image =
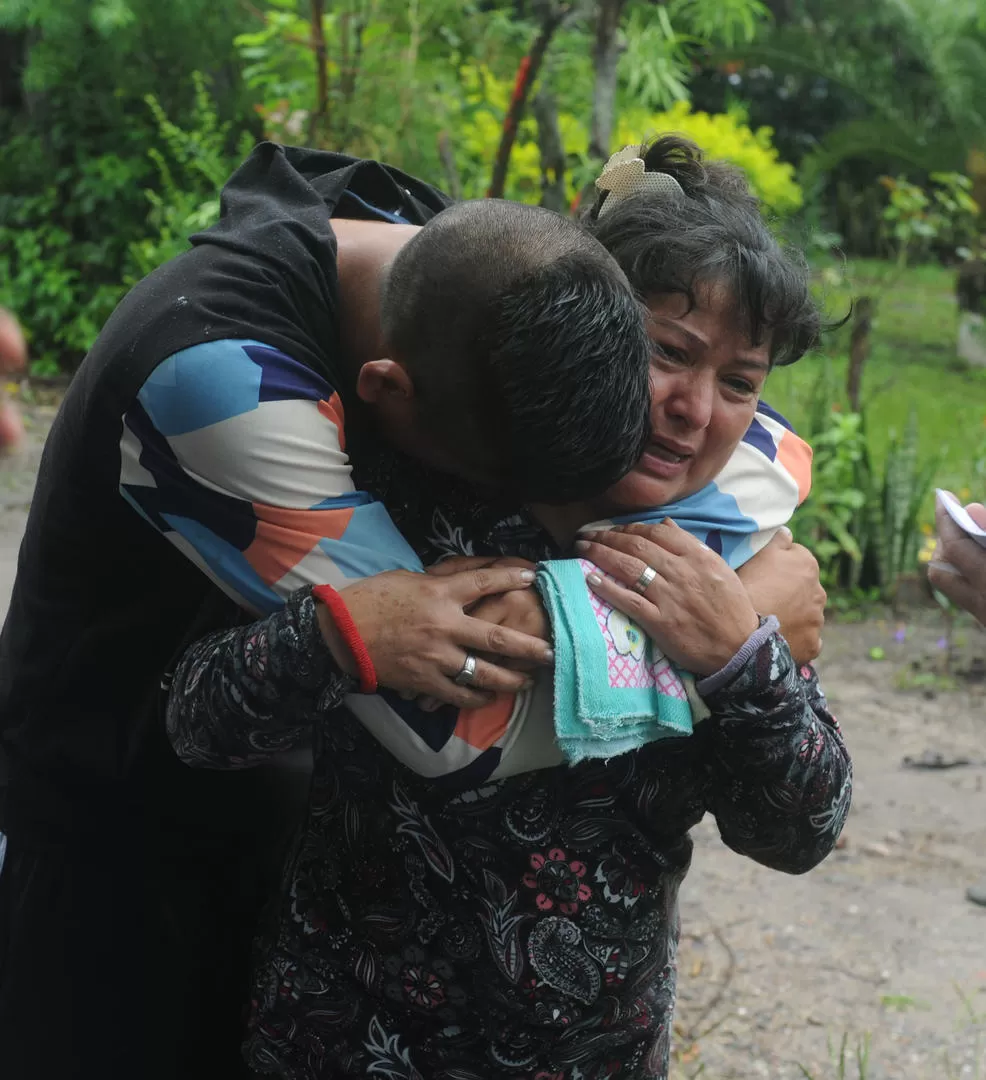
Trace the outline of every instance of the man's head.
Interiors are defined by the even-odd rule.
[[[639,457],[647,435],[649,342],[642,311],[616,261],[576,224],[546,210],[495,200],[460,203],[439,214],[403,247],[388,270],[381,299],[381,320],[389,361],[368,365],[360,375],[359,394],[373,404],[389,435],[407,451],[447,471],[493,486],[527,501],[564,502],[599,492],[629,470]]]

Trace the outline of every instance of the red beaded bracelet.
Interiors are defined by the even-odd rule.
[[[313,588],[312,593],[314,597],[328,608],[334,623],[355,661],[357,666],[360,692],[367,694],[375,693],[378,685],[376,672],[372,660],[343,599],[335,589],[328,585],[321,585]]]

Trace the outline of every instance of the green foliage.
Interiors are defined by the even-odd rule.
[[[487,65],[464,65],[459,73],[463,89],[462,111],[452,127],[455,132],[455,158],[465,198],[479,198],[483,196],[489,183],[496,151],[512,91],[512,83],[506,79],[499,79]],[[541,169],[535,121],[529,114],[521,120],[512,155],[505,196],[513,200],[536,204],[541,200]],[[565,112],[558,117],[565,148],[569,154],[585,154],[588,144],[586,130]],[[574,198],[577,192],[569,178],[567,197]]]
[[[863,553],[857,534],[867,500],[863,462],[867,456],[861,415],[831,411],[817,429],[804,433],[814,450],[811,494],[793,518],[792,529],[796,540],[812,550],[819,562],[823,583],[829,589],[844,584],[844,567],[847,562],[856,567],[862,564]]]
[[[796,539],[810,548],[818,559],[825,588],[842,588],[858,592],[879,589],[884,598],[892,599],[901,576],[917,571],[923,539],[922,514],[942,464],[942,447],[930,452],[921,448],[918,422],[912,409],[902,434],[892,432],[886,450],[877,458],[868,436],[866,412],[844,413],[832,399],[829,379],[821,376],[816,382],[806,424],[800,431],[814,449],[812,490],[804,505],[795,513],[792,528]]]
[[[462,63],[485,63],[495,54],[504,73],[519,61],[525,41],[499,11],[483,15],[478,4],[447,0],[353,0],[328,5],[320,27],[325,44],[325,101],[319,102],[319,69],[310,0],[270,0],[260,28],[238,35],[235,40],[245,81],[258,100],[255,107],[269,138],[342,150],[357,156],[379,158],[440,183],[439,134],[451,126],[454,133],[463,88],[458,73]]]
[[[132,243],[146,234],[150,205],[144,191],[160,182],[151,154],[159,139],[158,124],[143,99],[152,92],[171,116],[181,123],[195,110],[194,70],[210,71],[224,118],[235,116],[241,105],[239,78],[232,61],[231,15],[242,10],[238,0],[173,0],[168,4],[139,0],[0,0],[0,27],[7,35],[7,57],[20,45],[24,67],[20,84],[0,72],[5,104],[0,119],[0,302],[17,310],[29,338],[34,370],[46,373],[76,365],[121,296]]]
[[[98,270],[101,260],[116,257],[115,244],[87,231],[80,237],[73,225],[87,210],[96,215],[107,212],[119,195],[117,206],[127,207],[128,198],[123,189],[132,182],[134,172],[123,159],[107,155],[89,162],[79,177],[45,185],[35,194],[0,195],[0,305],[25,314],[32,354],[32,369],[38,374],[56,374],[63,356],[83,354],[122,294],[122,287],[109,280],[93,281],[90,268]],[[72,199],[71,209],[66,212],[64,198]],[[17,147],[7,146],[7,153],[17,153]]]
[[[317,65],[309,0],[273,0],[264,14],[264,26],[236,38],[247,84],[262,98],[257,108],[270,137],[344,147],[354,154],[378,157],[440,182],[446,167],[438,155],[439,138],[446,133],[453,151],[457,180],[468,197],[481,197],[487,189],[519,62],[537,33],[537,21],[509,16],[497,7],[448,1],[427,4],[374,0],[352,0],[325,14],[321,27],[326,46],[326,102],[319,112]],[[619,65],[618,112],[635,111],[635,117],[652,129],[663,120],[653,112],[685,99],[696,55],[707,44],[749,40],[765,18],[767,10],[759,0],[731,0],[724,6],[709,0],[677,0],[669,6],[638,2],[628,5]],[[594,5],[585,5],[559,34],[541,75],[539,88],[550,89],[558,99],[562,139],[569,156],[568,192],[573,199],[594,176],[594,165],[586,160],[594,74],[588,46],[594,23]],[[521,122],[511,161],[506,196],[531,202],[539,202],[541,178],[536,124],[529,114]],[[769,133],[749,135],[769,149]]]
[[[976,219],[980,209],[971,194],[972,181],[961,173],[936,173],[931,174],[931,186],[927,189],[908,181],[905,177],[883,177],[881,182],[888,192],[888,201],[882,215],[886,236],[897,252],[897,264],[902,268],[915,257],[927,256],[933,243],[950,249],[953,256],[967,253],[976,240],[978,232]]]
[[[50,375],[58,372],[60,356],[84,354],[128,286],[186,248],[188,235],[211,224],[218,215],[218,192],[238,160],[228,153],[231,123],[221,122],[202,75],[193,72],[194,99],[186,130],[171,122],[154,95],[148,95],[146,105],[159,133],[159,144],[147,150],[148,162],[133,162],[109,154],[85,163],[79,176],[69,189],[73,201],[71,222],[78,216],[108,216],[112,202],[125,207],[150,164],[155,171],[157,184],[142,191],[147,204],[140,235],[121,252],[119,242],[103,247],[96,241],[81,246],[67,229],[56,224],[65,213],[54,185],[33,196],[0,196],[0,208],[9,208],[0,227],[0,305],[25,314],[32,339],[32,369],[35,374]],[[92,287],[91,274],[105,268],[115,278]],[[249,135],[241,143],[241,151],[246,152]]]
[[[981,91],[982,70],[986,69],[986,41],[980,0],[882,0],[872,5],[852,5],[843,18],[829,5],[826,9],[830,22],[817,18],[800,27],[791,27],[778,37],[773,63],[782,68],[806,70],[840,83],[866,107],[863,114],[831,129],[811,156],[812,170],[831,171],[848,158],[893,159],[924,172],[964,169],[969,152],[986,144],[986,116]]]
[[[770,17],[770,8],[759,0],[670,0],[667,6],[671,21],[686,27],[693,37],[704,44],[731,46],[752,42]]]
[[[922,448],[926,452],[944,452],[938,484],[959,494],[967,490],[966,502],[984,489],[976,479],[977,446],[986,431],[986,370],[955,363],[958,312],[955,300],[955,272],[932,263],[910,266],[902,273],[892,262],[872,260],[837,260],[827,257],[816,259],[815,292],[831,318],[846,315],[852,295],[881,295],[871,334],[871,355],[867,363],[862,395],[867,421],[866,439],[875,464],[882,465],[893,433],[905,430],[911,410],[916,413]],[[815,384],[824,375],[830,388],[822,412],[826,413],[834,402],[846,411],[845,387],[850,327],[825,335],[822,349],[792,366],[773,371],[764,396],[803,433],[819,429],[809,422]],[[921,513],[925,525],[933,521],[934,501],[930,496]]]
[[[768,128],[753,130],[748,126],[745,114],[738,108],[726,113],[715,115],[693,111],[687,102],[680,102],[664,113],[648,114],[641,110],[628,110],[621,115],[615,144],[621,146],[655,134],[671,132],[681,133],[694,140],[710,158],[726,160],[742,168],[754,192],[769,210],[779,214],[789,213],[801,206],[803,197],[791,165],[781,161],[771,143],[772,131]]]
[[[703,50],[718,46],[748,45],[768,22],[769,8],[759,0],[670,0],[663,4],[639,3],[630,7],[625,29],[624,48],[619,63],[623,106],[657,111],[689,98],[688,87]]]
[[[930,452],[920,449],[918,425],[913,411],[902,434],[893,434],[881,469],[870,456],[865,459],[865,480],[867,488],[867,503],[862,532],[866,551],[873,559],[875,581],[891,596],[901,576],[915,571],[918,566],[918,554],[923,542],[920,517],[922,507],[934,486],[934,480],[941,463],[941,449]]]
[[[855,1046],[850,1048],[848,1031],[843,1036],[837,1050],[829,1040],[828,1050],[833,1072],[833,1080],[868,1080],[870,1074],[869,1065],[871,1038],[868,1033],[857,1040]],[[799,1068],[806,1080],[824,1080],[799,1064]]]
[[[770,129],[750,130],[740,110],[715,116],[693,112],[687,102],[679,102],[664,112],[654,113],[638,108],[626,109],[619,114],[611,150],[647,140],[658,134],[676,132],[692,138],[711,158],[727,160],[743,169],[753,189],[768,209],[780,214],[789,212],[801,205],[802,194],[790,165],[780,161],[772,146]],[[464,114],[458,125],[458,163],[466,194],[478,198],[488,178],[511,88],[507,80],[499,80],[487,69],[464,69],[461,75],[466,89]],[[540,198],[541,163],[534,118],[526,118],[521,122],[513,154],[507,193],[510,198],[535,204]],[[571,113],[559,113],[559,129],[571,164],[567,184],[569,199],[574,199],[583,186],[594,178],[596,166],[588,160],[588,127]]]
[[[858,255],[883,255],[880,233],[882,202],[875,184],[882,173],[903,171],[911,181],[924,185],[934,172],[964,171],[976,180],[978,202],[986,204],[986,113],[980,88],[986,61],[986,31],[981,0],[878,0],[864,5],[845,0],[796,0],[772,6],[777,21],[751,41],[713,52],[702,75],[691,82],[695,102],[710,111],[721,111],[737,98],[747,105],[754,123],[775,127],[775,143],[784,158],[799,163],[799,179],[811,196],[811,225],[842,234],[844,247]]]
[[[231,123],[221,122],[202,75],[194,72],[195,101],[186,130],[172,122],[153,95],[148,95],[147,104],[157,124],[161,145],[148,151],[158,173],[158,189],[148,188],[145,193],[151,208],[147,219],[150,235],[130,243],[131,268],[127,278],[133,283],[187,248],[189,235],[209,226],[218,218],[220,190],[239,160],[248,152],[252,140],[248,132],[241,135],[238,155],[229,155]]]
[[[655,109],[665,107],[688,98],[687,85],[690,71],[689,46],[694,43],[688,37],[676,32],[667,7],[662,4],[653,11],[638,9],[631,12],[627,29],[626,48],[620,59],[620,72],[623,77],[626,97],[641,107]]]

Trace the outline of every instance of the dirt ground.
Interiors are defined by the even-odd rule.
[[[986,876],[986,634],[965,623],[955,633],[951,670],[967,673],[951,680],[940,677],[942,622],[934,612],[920,610],[907,618],[833,624],[827,629],[821,669],[826,689],[843,726],[855,760],[855,797],[842,848],[811,874],[795,878],[768,871],[731,853],[719,841],[712,820],[697,828],[694,867],[683,888],[681,970],[674,1080],[794,1080],[951,1080],[958,1077],[986,1080],[986,910],[965,900],[965,887]],[[53,406],[43,402],[28,409],[28,449],[0,465],[0,617],[5,611],[33,480]],[[912,768],[903,761],[931,754],[952,768]],[[844,1038],[850,1060],[843,1072],[833,1063]],[[858,1066],[855,1051],[868,1043],[868,1061]]]
[[[837,1057],[844,1035],[852,1062],[843,1075],[854,1080],[949,1080],[953,1077],[986,1077],[986,910],[965,900],[965,887],[986,875],[986,682],[973,681],[956,690],[900,688],[917,662],[925,672],[942,661],[940,619],[925,613],[907,623],[904,642],[894,640],[901,623],[879,620],[828,626],[819,670],[854,757],[854,801],[841,849],[808,876],[790,877],[769,871],[726,850],[708,819],[695,831],[695,859],[682,896],[677,1079],[700,1076],[712,1080],[842,1077],[831,1063],[829,1045]],[[986,662],[986,634],[969,626],[958,631],[957,668]],[[949,768],[909,768],[903,760],[929,754],[970,763]],[[855,1050],[869,1039],[869,1062],[862,1070],[856,1065]],[[883,661],[869,658],[873,648],[884,650]]]

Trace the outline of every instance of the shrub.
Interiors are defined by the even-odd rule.
[[[893,599],[900,578],[917,570],[922,542],[921,509],[928,497],[941,462],[941,452],[921,453],[917,418],[912,412],[902,433],[893,433],[884,458],[878,461],[869,442],[865,410],[844,413],[830,395],[831,385],[823,375],[813,389],[806,428],[802,433],[814,448],[812,492],[791,523],[796,540],[810,548],[818,560],[825,587],[877,591],[886,599]]]
[[[252,139],[248,132],[240,136],[238,154],[230,155],[227,149],[230,144],[230,123],[221,123],[203,77],[194,73],[195,100],[186,129],[170,120],[155,97],[150,94],[146,100],[157,125],[161,146],[147,152],[158,174],[158,187],[144,191],[150,206],[147,222],[151,230],[150,234],[130,244],[127,278],[131,284],[186,249],[190,235],[211,225],[218,217],[220,189],[248,150]]]
[[[710,158],[726,160],[743,169],[754,192],[769,210],[786,215],[801,206],[803,198],[791,165],[781,161],[771,143],[772,133],[770,128],[750,129],[741,110],[718,114],[693,112],[688,102],[679,102],[667,111],[655,113],[641,108],[624,109],[618,119],[612,150],[674,131],[692,139]],[[481,197],[488,183],[512,89],[510,82],[499,79],[486,67],[466,67],[460,74],[466,91],[462,113],[456,128],[458,162],[467,196]],[[529,114],[520,123],[508,173],[507,197],[530,203],[539,202],[541,172],[536,123]],[[569,160],[567,187],[569,198],[574,199],[587,182],[594,180],[596,164],[587,161],[588,133],[585,123],[570,113],[559,113],[559,129]]]
[[[744,113],[737,109],[718,114],[693,112],[689,103],[683,101],[664,112],[656,114],[637,109],[624,111],[619,118],[616,143],[620,146],[668,132],[680,133],[693,140],[710,158],[725,160],[743,169],[752,189],[768,209],[777,214],[786,214],[798,209],[802,204],[803,198],[801,190],[795,179],[793,166],[781,161],[771,141],[773,133],[770,128],[762,127],[754,131],[747,125]]]
[[[34,161],[33,141],[28,136],[13,136],[0,153],[0,174],[10,178],[0,198],[0,304],[19,313],[31,343],[32,369],[36,374],[54,375],[65,362],[80,359],[121,296],[120,269],[125,257],[126,244],[112,227],[114,217],[129,223],[140,204],[139,186],[149,166],[114,154],[97,155],[76,168],[35,175],[29,166],[17,168],[17,160]]]

